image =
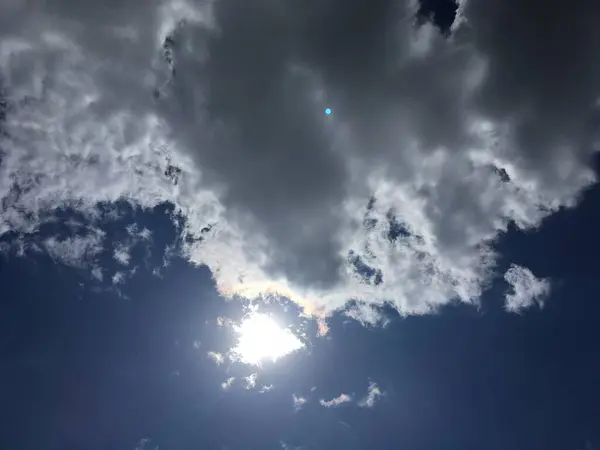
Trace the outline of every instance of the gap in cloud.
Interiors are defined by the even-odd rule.
[[[455,20],[458,9],[458,4],[457,0],[419,0],[419,6],[417,14],[418,21],[422,23],[426,21],[430,21],[436,25],[443,34],[447,35],[451,32],[451,28]]]

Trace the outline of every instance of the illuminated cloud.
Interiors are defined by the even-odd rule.
[[[345,403],[351,402],[352,401],[352,397],[348,394],[342,393],[337,397],[327,401],[323,399],[322,399],[318,402],[324,407],[329,408],[333,407],[337,407]]]
[[[246,389],[253,389],[256,385],[256,381],[258,377],[258,373],[254,373],[244,378],[246,382]]]
[[[262,387],[259,391],[259,393],[265,393],[270,391],[274,389],[274,385],[270,384],[272,385],[266,385],[262,386]]]
[[[377,384],[374,382],[370,382],[368,388],[367,396],[357,403],[359,406],[364,407],[372,408],[380,397],[384,395]]]
[[[306,398],[301,396],[297,396],[293,393],[292,397],[295,411],[299,411],[307,402]]]
[[[505,280],[509,285],[512,292],[506,295],[505,304],[506,310],[517,313],[536,304],[542,308],[545,297],[550,293],[550,284],[548,280],[542,279],[537,279],[529,269],[520,266],[512,265],[507,271],[504,276]]]
[[[207,354],[208,357],[215,362],[216,365],[218,366],[224,363],[225,361],[225,357],[222,353],[212,351],[208,351]]]
[[[285,294],[319,320],[322,332],[326,332],[326,317],[352,299],[364,306],[347,314],[362,321],[379,323],[370,306],[388,304],[403,314],[425,314],[453,300],[475,305],[495,272],[497,256],[492,243],[512,223],[520,229],[533,229],[560,207],[573,207],[584,189],[596,180],[591,165],[599,135],[594,124],[600,87],[600,64],[596,63],[600,37],[591,18],[600,11],[600,3],[576,0],[567,8],[556,0],[546,2],[544,20],[538,20],[537,0],[482,0],[461,2],[460,18],[448,39],[429,24],[417,29],[414,0],[369,2],[370,21],[359,20],[366,10],[342,0],[274,3],[269,1],[124,0],[115,6],[104,2],[5,1],[0,4],[0,86],[8,106],[0,137],[0,235],[12,241],[0,247],[12,255],[40,249],[66,265],[91,268],[97,246],[85,244],[80,236],[52,236],[40,245],[35,234],[44,225],[56,222],[60,212],[72,208],[90,224],[111,221],[110,212],[119,201],[146,211],[168,202],[181,220],[178,239],[183,256],[192,263],[208,265],[223,295]],[[526,304],[537,296],[514,294],[506,306]],[[128,263],[127,247],[116,245],[114,256],[122,264]],[[126,275],[113,275],[113,283],[122,283]]]
[[[222,390],[229,390],[235,380],[235,377],[230,377],[224,381],[221,385]]]

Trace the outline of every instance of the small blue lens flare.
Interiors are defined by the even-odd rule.
[[[325,114],[327,115],[331,115],[332,111],[330,108],[326,108],[325,110]]]

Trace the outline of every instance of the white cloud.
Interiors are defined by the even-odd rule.
[[[116,247],[113,252],[113,256],[116,261],[122,265],[126,266],[130,264],[129,263],[131,258],[131,253],[130,255],[129,250],[123,243],[118,243]]]
[[[214,364],[220,365],[224,363],[225,361],[225,357],[226,356],[221,353],[212,351],[208,351],[206,355],[216,363]]]
[[[101,268],[99,267],[93,267],[91,271],[91,276],[95,279],[99,281],[103,281],[103,272]]]
[[[72,267],[76,267],[80,268],[88,265],[103,251],[102,242],[104,237],[103,233],[96,231],[83,236],[76,236],[63,239],[52,237],[48,238],[43,242],[43,246],[50,256],[56,261]]]
[[[224,317],[217,317],[216,321],[216,325],[220,327],[228,326],[232,326],[233,325],[233,321],[231,319]]]
[[[235,377],[230,377],[222,383],[221,384],[221,388],[224,390],[229,390],[235,380]]]
[[[512,293],[506,294],[505,305],[506,310],[517,313],[536,304],[542,308],[545,297],[550,293],[550,284],[549,280],[536,278],[529,269],[512,264],[503,277],[510,286]]]
[[[246,385],[246,389],[251,389],[255,388],[256,384],[256,381],[258,377],[258,373],[254,373],[250,375],[245,377]]]
[[[344,312],[345,315],[365,325],[378,326],[385,326],[389,323],[389,319],[382,313],[380,309],[374,305],[362,302],[353,305]]]
[[[127,238],[119,241],[115,243],[115,247],[113,251],[113,257],[120,265],[128,266],[132,256],[132,250],[141,243],[146,243],[146,254],[149,254],[149,250],[148,245],[151,241],[152,235],[150,230],[144,227],[142,229],[139,225],[132,223],[126,227]]]
[[[366,397],[361,400],[358,404],[359,406],[364,407],[372,408],[377,401],[379,397],[383,396],[384,394],[380,389],[378,385],[374,382],[370,382],[368,387],[368,391]]]
[[[381,31],[364,39],[374,44],[348,59],[334,40],[320,41],[318,24],[284,7],[277,15],[261,2],[253,9],[228,3],[157,0],[124,0],[115,11],[102,3],[85,1],[77,8],[63,2],[1,2],[0,16],[0,73],[9,108],[0,139],[3,156],[0,168],[0,235],[13,231],[29,240],[42,224],[54,221],[59,208],[73,208],[90,221],[99,220],[101,206],[124,202],[148,210],[168,201],[185,221],[180,229],[183,255],[191,262],[209,266],[223,294],[275,291],[288,295],[312,313],[327,314],[354,299],[377,305],[387,302],[403,314],[424,314],[454,299],[475,304],[494,271],[496,256],[490,244],[512,222],[522,229],[533,228],[561,206],[573,207],[583,189],[595,180],[589,161],[597,135],[588,125],[600,87],[600,67],[595,63],[599,37],[588,20],[600,6],[564,8],[548,6],[549,15],[543,23],[529,16],[531,0],[478,0],[461,5],[461,22],[452,39],[443,40],[431,26],[415,31],[410,0],[396,2],[395,42],[378,42]],[[42,248],[72,265],[93,250],[81,251],[81,243],[53,237]],[[361,16],[363,11],[336,0],[315,5],[314,15],[327,17],[329,7],[347,8],[349,15]],[[282,37],[291,23],[298,33],[293,44]],[[245,38],[247,20],[257,23],[252,41]],[[536,48],[547,49],[547,59],[529,53]],[[326,119],[321,112],[327,103],[336,113]],[[506,23],[514,15],[532,19]],[[247,54],[261,54],[261,61],[249,60]],[[306,49],[299,62],[295,48]],[[554,29],[566,29],[557,40]],[[351,314],[363,321],[372,316]],[[504,8],[515,14],[494,13]],[[489,31],[511,29],[510,34]],[[207,39],[216,32],[222,39]]]
[[[123,272],[119,271],[114,274],[112,278],[112,284],[115,285],[123,284],[124,283],[126,278],[126,274]]]
[[[352,402],[352,398],[349,394],[342,393],[337,397],[327,401],[323,399],[322,398],[319,402],[322,406],[327,408],[336,407],[348,402]]]
[[[259,392],[262,393],[268,392],[274,389],[274,385],[270,384],[272,385],[265,385],[261,388]]]
[[[295,411],[299,411],[307,402],[306,398],[301,396],[297,396],[293,393],[292,397]]]
[[[127,233],[136,243],[142,241],[150,241],[152,238],[152,233],[149,229],[145,227],[140,227],[137,223],[132,223],[126,227]]]

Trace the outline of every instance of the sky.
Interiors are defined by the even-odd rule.
[[[343,449],[592,450],[600,445],[600,351],[598,253],[600,249],[599,120],[600,92],[600,4],[594,1],[484,0],[254,0],[131,0],[98,2],[66,0],[6,0],[0,6],[0,445],[15,450]]]

